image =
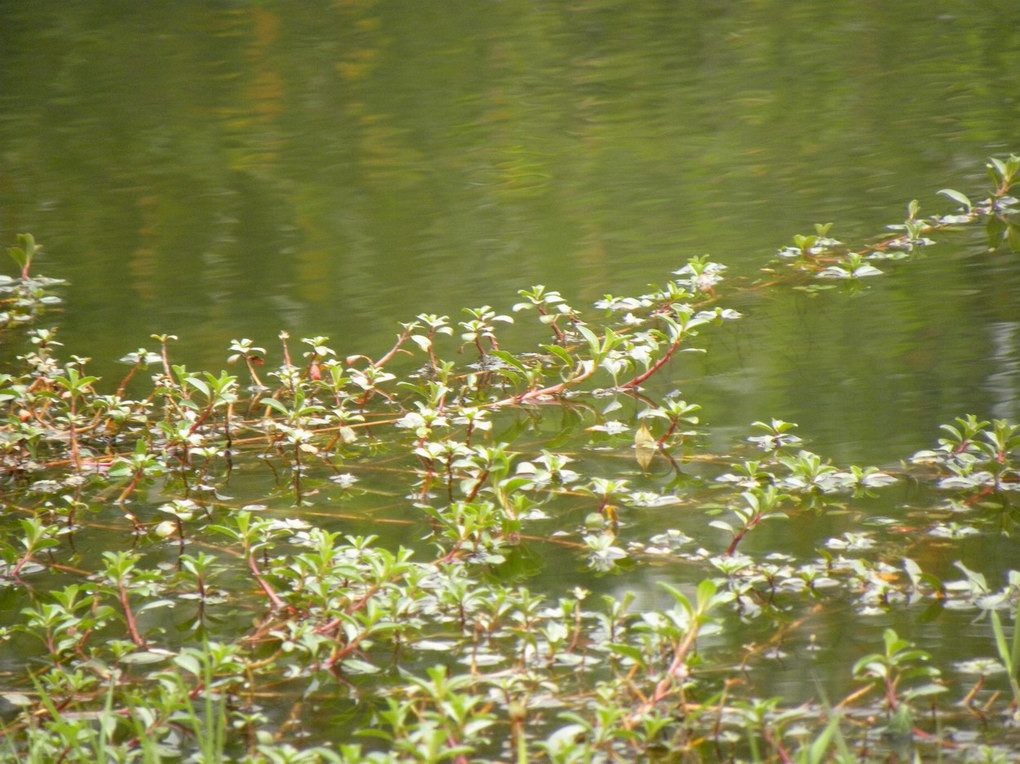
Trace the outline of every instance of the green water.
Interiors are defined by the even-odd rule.
[[[753,277],[779,247],[817,222],[835,221],[834,234],[849,242],[902,220],[913,197],[928,211],[951,209],[937,189],[984,187],[983,159],[1020,149],[1020,6],[1013,2],[529,2],[23,2],[8,0],[0,6],[0,241],[29,230],[47,247],[36,270],[69,281],[59,332],[68,352],[93,357],[93,371],[112,381],[126,369],[115,360],[164,332],[181,337],[173,356],[194,368],[221,368],[231,339],[249,336],[275,353],[276,334],[328,335],[340,353],[382,354],[402,322],[421,312],[458,314],[462,306],[511,306],[518,289],[542,282],[584,308],[605,293],[630,294],[662,280],[690,256],[708,252],[738,276]],[[763,291],[728,301],[747,317],[710,335],[707,355],[673,363],[664,385],[703,405],[711,446],[723,453],[747,434],[750,421],[778,417],[799,423],[813,450],[840,461],[888,465],[932,444],[939,424],[963,413],[1020,419],[1020,264],[1007,245],[990,246],[981,230],[943,237],[920,261],[896,267],[860,294]],[[982,630],[960,615],[904,628],[903,615],[858,624],[849,609],[819,624],[836,648],[874,643],[889,622],[936,646]],[[537,581],[652,592],[657,569],[593,583],[581,563],[533,553]],[[953,550],[995,579],[1015,561],[1016,545],[989,534]],[[795,698],[812,695],[815,667],[778,665],[770,686]],[[838,518],[817,520],[793,547],[804,553],[847,526]],[[892,513],[917,497],[903,487],[855,513]],[[791,545],[786,525],[759,533],[748,550]],[[401,493],[364,508],[400,517]],[[638,528],[677,524],[656,514]],[[403,530],[371,528],[394,544]],[[384,475],[365,478],[385,494]],[[255,497],[264,485],[255,480],[243,490]],[[924,562],[943,564],[937,548]]]
[[[830,220],[847,241],[902,219],[909,198],[945,210],[936,189],[980,184],[983,157],[1015,149],[1020,110],[1014,74],[1020,70],[1020,8],[1013,3],[714,3],[369,3],[7,3],[0,28],[0,236],[31,230],[47,247],[44,272],[70,280],[62,338],[107,377],[119,373],[114,359],[165,332],[181,337],[179,357],[200,368],[221,365],[232,338],[250,337],[269,347],[281,328],[296,336],[329,335],[344,352],[381,353],[398,326],[421,312],[454,313],[469,305],[509,306],[519,288],[543,282],[582,306],[608,292],[628,294],[658,280],[693,254],[706,253],[749,275],[794,234]],[[716,424],[737,427],[767,415],[792,419],[846,457],[888,459],[928,442],[934,424],[966,410],[1018,415],[1018,271],[1009,252],[988,253],[979,238],[931,250],[931,261],[855,300],[767,298],[751,307],[749,322],[692,387]]]

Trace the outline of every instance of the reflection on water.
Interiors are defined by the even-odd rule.
[[[49,264],[73,282],[67,333],[103,361],[163,330],[184,336],[197,362],[217,363],[228,339],[241,335],[274,336],[278,327],[349,338],[350,345],[382,345],[396,323],[422,311],[456,311],[465,304],[504,303],[530,283],[552,283],[582,301],[643,286],[703,250],[750,273],[779,245],[814,222],[834,220],[845,237],[897,218],[905,200],[951,183],[967,186],[984,155],[1009,148],[1019,110],[1008,79],[1018,55],[1019,8],[975,8],[960,16],[934,15],[921,3],[857,4],[725,3],[706,10],[700,3],[642,4],[603,2],[557,7],[520,2],[425,6],[417,3],[319,2],[282,12],[262,5],[83,6],[7,3],[0,55],[4,183],[0,189],[4,236],[30,229],[50,247]],[[127,309],[142,320],[127,329],[116,319]]]
[[[989,413],[994,417],[1015,420],[1020,418],[1020,407],[1018,397],[1020,390],[1020,324],[1012,322],[989,323],[988,329],[993,350],[988,361],[989,372],[986,377],[984,383],[992,400]]]
[[[268,348],[281,328],[299,335],[331,335],[341,353],[378,353],[390,343],[399,321],[488,303],[506,309],[520,288],[544,282],[582,308],[608,292],[625,295],[663,279],[690,256],[708,251],[737,275],[753,276],[777,248],[818,222],[836,221],[834,234],[849,241],[902,219],[910,198],[945,211],[936,189],[981,187],[980,163],[986,155],[1017,149],[1020,5],[1006,2],[939,8],[928,2],[589,2],[568,4],[324,1],[288,6],[202,2],[51,4],[10,0],[0,25],[0,231],[6,246],[18,231],[32,231],[48,250],[38,270],[70,281],[61,337],[71,351],[94,357],[99,374],[116,376],[113,360],[163,331],[181,336],[179,356],[195,367],[222,364],[230,338],[251,337]],[[843,461],[886,463],[932,443],[938,423],[967,412],[1020,417],[1020,265],[1001,236],[991,248],[981,232],[947,237],[918,262],[897,267],[861,294],[760,293],[734,302],[748,318],[709,337],[709,355],[675,363],[668,384],[701,404],[720,452],[746,435],[748,422],[774,416],[798,422],[815,450]],[[838,614],[819,626],[819,637],[875,644],[880,625],[849,634]],[[571,559],[544,573],[571,585],[592,582]],[[811,687],[810,669],[793,662],[777,682]],[[653,591],[653,574],[603,583]],[[992,543],[977,553],[996,566],[1006,554]],[[816,534],[841,533],[839,522],[822,517]],[[754,541],[765,546],[781,538],[762,531]]]

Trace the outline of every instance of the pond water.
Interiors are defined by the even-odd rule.
[[[1009,2],[974,8],[908,1],[892,4],[751,2],[542,4],[481,2],[439,6],[400,2],[314,2],[286,10],[261,3],[5,3],[0,40],[1,229],[8,243],[18,231],[32,231],[48,250],[39,267],[69,281],[63,341],[113,375],[115,359],[159,333],[177,334],[184,357],[200,368],[222,364],[229,339],[248,336],[267,346],[282,328],[297,336],[327,335],[350,353],[385,349],[398,325],[423,311],[456,314],[465,305],[509,306],[518,290],[542,282],[582,306],[608,292],[628,294],[658,281],[692,255],[708,253],[738,273],[754,274],[794,234],[833,220],[835,235],[849,241],[902,219],[911,197],[945,211],[937,189],[981,185],[985,156],[1014,150],[1020,107],[1014,81],[1020,62],[1020,8]],[[972,408],[1017,415],[1013,351],[1018,292],[1009,256],[985,254],[980,240],[931,251],[932,262],[857,300],[784,301],[755,306],[752,322],[764,330],[734,358],[721,361],[741,408],[736,423],[772,414],[797,421],[830,444],[868,442],[852,452],[928,442],[934,423]],[[865,392],[890,385],[897,394],[868,399]]]
[[[35,270],[67,281],[58,335],[68,353],[91,357],[90,370],[112,384],[127,370],[117,359],[165,332],[179,336],[171,352],[191,369],[222,369],[231,339],[249,336],[278,359],[276,335],[327,335],[339,354],[382,355],[404,322],[425,311],[461,318],[460,308],[487,304],[508,312],[520,289],[544,283],[584,310],[605,294],[639,294],[696,255],[710,253],[738,284],[758,278],[778,248],[827,221],[842,241],[869,240],[903,218],[914,197],[926,213],[953,209],[937,190],[986,188],[984,160],[1020,149],[1020,5],[1013,2],[648,2],[304,2],[68,3],[8,0],[0,11],[0,240],[28,230],[46,247]],[[721,299],[745,318],[705,334],[705,356],[680,356],[657,386],[699,404],[709,450],[728,454],[750,434],[749,423],[774,417],[798,423],[811,449],[835,461],[892,468],[939,437],[938,425],[963,414],[1020,419],[1020,261],[1006,240],[990,243],[983,227],[945,235],[911,263],[892,263],[862,291],[757,290]],[[827,539],[880,518],[920,529],[939,498],[905,481],[896,488],[806,520],[763,527],[745,550],[808,556]],[[816,631],[833,655],[872,650],[890,624],[939,655],[954,657],[962,639],[990,640],[987,623],[974,624],[974,614],[901,612],[863,618],[850,606],[826,612]],[[554,594],[576,584],[610,592],[636,591],[646,607],[661,600],[657,579],[697,581],[705,571],[659,566],[594,579],[579,555],[552,555],[538,542],[523,545],[518,562],[532,588]],[[937,575],[953,576],[956,558],[999,584],[1020,553],[1013,539],[991,532],[937,546],[881,534],[892,556],[912,556]],[[407,519],[406,484],[366,470],[367,498],[343,507],[366,522],[331,520],[332,497],[313,504],[307,519],[424,548],[421,526],[379,525],[377,518]],[[795,701],[813,696],[829,657],[776,661],[762,687]],[[651,511],[627,523],[633,539],[675,526],[715,549],[724,541],[697,515]],[[246,501],[271,493],[274,481],[253,467],[251,479],[230,486]],[[615,456],[584,450],[577,432],[570,448],[592,473]],[[631,481],[661,488],[674,478],[664,462],[647,476],[630,468]],[[591,508],[567,501],[562,526],[576,528]],[[538,332],[515,324],[506,341],[529,349]],[[751,626],[725,647],[768,638]],[[544,420],[528,438],[536,445],[559,424]],[[826,679],[834,696],[853,689],[846,676]],[[712,479],[722,470],[691,465],[687,471]]]

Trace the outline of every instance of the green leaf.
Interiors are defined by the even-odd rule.
[[[947,692],[948,688],[942,685],[931,683],[916,688],[912,688],[904,693],[904,697],[911,699],[936,695]]]
[[[639,665],[643,665],[645,663],[641,649],[635,646],[631,645],[616,643],[611,643],[607,645],[610,652],[630,659]]]
[[[8,248],[7,251],[10,256],[22,271],[22,277],[26,276],[32,261],[38,249],[32,234],[19,234],[17,238],[20,246]]]
[[[588,344],[591,355],[595,357],[599,357],[601,344],[597,335],[584,325],[579,324],[575,327],[584,338]]]
[[[855,662],[852,668],[852,674],[856,676],[863,673],[867,673],[876,676],[885,676],[887,673],[884,656],[876,654],[871,654],[861,658]]]
[[[937,193],[945,196],[957,202],[963,206],[969,211],[971,210],[973,205],[968,197],[960,192],[949,188],[945,188],[937,192]]]
[[[1007,669],[1013,665],[1013,658],[1010,652],[1010,648],[1005,635],[1001,620],[997,611],[991,610],[991,620],[997,648],[999,654],[1000,660]]]
[[[563,348],[556,345],[541,345],[542,348],[559,358],[564,364],[569,366],[573,364],[573,357]]]
[[[1020,667],[1020,602],[1018,602],[1017,609],[1014,614],[1012,647],[1010,655],[1011,659],[1009,666],[1010,675],[1016,678]]]
[[[342,667],[345,673],[354,674],[369,674],[378,673],[381,669],[365,661],[351,658],[353,659],[347,659],[342,662]]]
[[[668,591],[674,598],[688,613],[693,614],[694,612],[694,608],[689,598],[676,588],[664,582],[659,582],[660,586]]]
[[[155,663],[163,661],[170,657],[170,654],[150,651],[140,651],[124,655],[119,659],[121,663],[136,665],[142,665]]]
[[[187,654],[179,654],[173,658],[173,662],[180,668],[198,677],[202,676],[202,670],[201,663],[193,655]]]
[[[189,376],[190,377],[185,377],[184,382],[190,385],[207,397],[210,395],[210,388],[205,382],[197,378]]]
[[[527,372],[527,367],[517,358],[511,353],[501,350],[490,350],[488,354],[500,360],[506,364],[515,368],[523,372]]]
[[[703,579],[698,585],[696,591],[696,598],[700,612],[707,612],[713,605],[719,602],[713,602],[719,587],[713,579]]]
[[[265,398],[260,401],[260,404],[272,409],[285,416],[288,416],[292,413],[287,409],[285,405],[278,400],[273,398]]]
[[[145,603],[138,607],[136,612],[140,613],[145,611],[167,607],[174,607],[176,603],[172,600],[168,599],[159,599],[155,600],[152,600]]]
[[[839,729],[840,717],[832,717],[820,735],[818,735],[808,748],[806,762],[808,764],[822,764],[825,760],[825,755],[834,737]]]

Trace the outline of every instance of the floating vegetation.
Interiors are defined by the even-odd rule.
[[[31,275],[38,244],[26,234],[9,251],[21,273],[0,281],[0,330],[25,350],[0,376],[0,472],[4,499],[0,548],[3,758],[11,761],[522,762],[730,760],[800,762],[931,759],[1004,762],[1020,756],[1020,570],[995,581],[955,560],[954,545],[1014,534],[1020,424],[963,414],[927,450],[883,466],[840,464],[810,450],[810,435],[779,419],[755,422],[722,453],[709,450],[700,407],[668,385],[669,369],[706,334],[742,315],[719,304],[742,290],[828,288],[880,276],[951,228],[984,224],[996,237],[1016,236],[1018,156],[991,160],[992,193],[976,203],[956,190],[941,191],[960,209],[924,219],[916,201],[890,234],[855,249],[833,238],[829,224],[781,249],[765,280],[727,287],[725,267],[705,256],[692,258],[663,284],[639,296],[606,296],[585,312],[542,285],[523,291],[509,314],[486,306],[466,310],[463,321],[425,313],[402,325],[392,347],[378,358],[342,352],[326,336],[293,340],[283,332],[273,353],[245,338],[230,343],[227,372],[193,371],[175,362],[171,334],[124,356],[124,378],[108,382],[88,374],[87,359],[64,354],[57,329],[41,327],[60,282]],[[948,661],[937,661],[922,629],[906,637],[912,621],[934,623],[962,610],[969,630]],[[803,667],[808,675],[776,695],[755,670],[778,661]],[[512,350],[499,331],[531,315],[540,341],[527,353]],[[538,592],[528,587],[535,570],[553,562],[572,574]],[[832,632],[836,612],[863,624],[852,647]],[[617,593],[596,595],[575,581],[615,575]],[[901,499],[895,517],[872,511],[892,491]],[[631,577],[645,581],[641,598],[628,590]]]

